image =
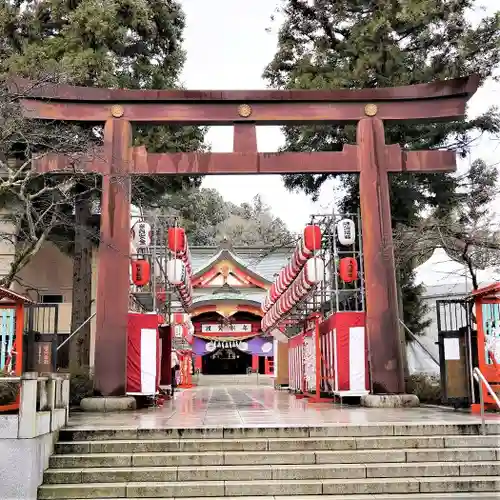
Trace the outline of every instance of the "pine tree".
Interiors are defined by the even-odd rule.
[[[178,87],[178,78],[185,59],[185,54],[182,48],[182,37],[185,21],[180,2],[173,0],[30,0],[26,1],[4,0],[0,6],[0,75],[15,74],[32,78],[85,86],[162,89]],[[91,227],[91,199],[76,192],[75,201],[74,250],[75,249],[72,332],[91,315],[91,258],[92,234],[97,231]],[[135,145],[145,144],[150,151],[191,151],[201,148],[205,129],[193,127],[136,126],[134,134]],[[145,206],[158,195],[187,186],[198,186],[201,179],[162,177],[143,178],[133,184],[133,202]],[[89,364],[90,329],[88,324],[78,336],[78,341],[71,343],[70,363],[73,371]],[[80,191],[87,192],[83,184]]]
[[[465,76],[476,72],[484,80],[492,75],[500,61],[500,12],[485,17],[478,23],[469,22],[471,11],[480,4],[473,0],[282,0],[284,21],[279,32],[277,53],[265,70],[264,77],[274,89],[302,89],[373,88],[415,84]],[[458,181],[455,175],[445,174],[421,175],[399,174],[390,178],[393,223],[413,225],[421,218],[423,209],[430,208],[440,217],[450,212],[459,202],[457,195]],[[470,121],[460,120],[449,123],[421,124],[385,124],[387,144],[398,143],[409,149],[453,148],[462,156],[468,155],[472,136],[478,132],[498,133],[500,129],[500,116],[493,107],[485,114]],[[355,143],[355,126],[301,126],[285,128],[285,149],[293,151],[340,151],[345,143]],[[421,321],[420,287],[413,286],[410,266],[399,271],[404,295],[405,318],[410,329],[418,334],[426,326]],[[328,175],[297,174],[284,177],[285,185],[290,189],[301,189],[315,197]],[[351,211],[359,207],[359,185],[357,176],[343,175],[342,180],[346,193],[341,204],[341,210]]]

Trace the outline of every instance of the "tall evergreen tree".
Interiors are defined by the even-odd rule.
[[[176,87],[185,58],[182,41],[185,19],[179,2],[175,0],[4,0],[0,6],[0,75],[15,74],[33,78],[86,86],[160,89]],[[91,200],[85,185],[80,185],[83,195],[76,194],[75,203],[74,248],[75,253],[72,330],[81,325],[91,314]],[[134,144],[146,144],[149,150],[158,152],[199,150],[203,143],[204,129],[195,127],[136,126]],[[155,196],[187,186],[198,186],[201,179],[164,177],[142,178],[133,185],[133,201],[145,207]],[[78,336],[77,342],[72,342],[70,358],[72,369],[88,365],[90,336],[89,325]]]
[[[473,0],[282,0],[284,21],[280,29],[277,52],[265,70],[264,77],[273,88],[288,89],[304,89],[371,88],[407,85],[459,77],[477,73],[483,81],[494,73],[500,62],[500,12],[484,17],[478,24],[470,21],[471,13],[480,3]],[[460,201],[456,195],[459,182],[455,176],[448,174],[417,175],[400,174],[390,177],[393,223],[414,224],[420,219],[424,208],[432,208],[437,215],[445,215]],[[449,123],[419,124],[400,123],[386,125],[386,143],[398,143],[410,149],[454,148],[462,157],[468,154],[472,138],[478,132],[498,133],[500,129],[500,116],[494,108],[470,121],[460,120]],[[285,128],[285,149],[292,151],[340,151],[345,143],[355,143],[355,128],[351,126],[302,126]],[[399,272],[404,296],[405,323],[417,334],[426,326],[421,320],[422,305],[419,301],[421,290],[413,285],[411,264]],[[315,197],[328,175],[297,174],[284,177],[285,185],[291,189],[301,189]],[[340,209],[351,211],[359,206],[358,176],[344,175],[342,181],[346,190]]]

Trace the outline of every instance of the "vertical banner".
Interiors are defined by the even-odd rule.
[[[127,394],[138,395],[156,395],[159,384],[159,359],[160,345],[158,329],[158,316],[155,314],[145,314],[129,313],[128,317],[127,342],[127,371],[126,390]]]

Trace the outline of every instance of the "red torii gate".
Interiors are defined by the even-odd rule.
[[[102,157],[82,160],[82,170],[102,174],[101,239],[99,251],[95,379],[96,389],[103,395],[123,395],[125,390],[127,317],[129,286],[130,175],[278,174],[304,172],[311,173],[359,173],[367,311],[367,327],[371,356],[371,374],[373,383],[383,391],[394,393],[405,392],[399,329],[388,178],[388,172],[449,172],[456,168],[454,151],[402,151],[399,145],[385,145],[383,121],[424,121],[453,120],[464,116],[466,103],[478,88],[479,77],[471,77],[403,87],[354,90],[230,91],[139,90],[107,89],[53,85],[39,87],[26,80],[16,80],[16,91],[25,96],[21,101],[25,118],[104,123],[104,147]],[[132,147],[132,122],[190,125],[234,125],[234,148],[232,153],[147,153],[144,147]],[[357,123],[357,145],[345,145],[343,152],[257,153],[256,125],[312,124],[310,123]],[[63,155],[48,155],[34,162],[34,169],[40,172],[68,172],[69,159]]]

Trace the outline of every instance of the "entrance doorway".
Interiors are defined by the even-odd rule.
[[[202,373],[208,375],[237,375],[246,374],[248,369],[252,364],[252,358],[249,354],[242,352],[235,348],[220,348],[212,353],[203,356],[202,361]]]

